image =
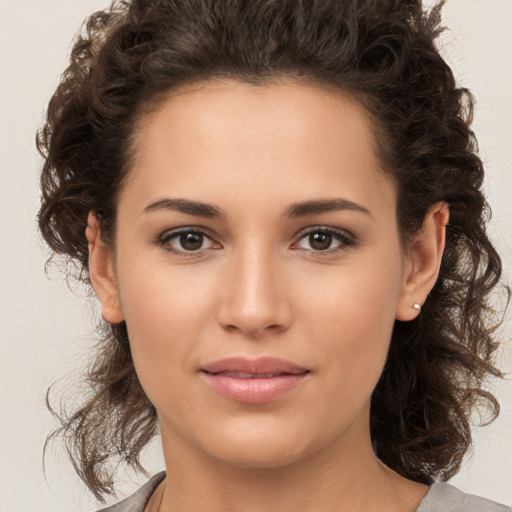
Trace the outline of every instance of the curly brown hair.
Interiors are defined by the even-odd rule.
[[[88,283],[88,250],[85,231],[89,211],[98,215],[105,241],[111,244],[115,230],[116,200],[130,166],[130,149],[139,118],[163,99],[168,91],[187,84],[227,77],[258,86],[280,78],[323,85],[349,93],[367,109],[373,121],[380,161],[397,185],[399,230],[405,244],[421,227],[428,207],[443,200],[450,204],[450,220],[440,275],[419,316],[411,322],[395,322],[387,363],[371,400],[371,431],[375,452],[384,463],[404,477],[420,482],[451,478],[459,468],[471,442],[470,419],[475,407],[484,407],[492,421],[500,411],[497,401],[484,387],[486,377],[502,375],[493,363],[498,343],[496,331],[499,313],[489,299],[501,276],[501,261],[485,232],[490,212],[482,192],[483,170],[471,124],[474,99],[469,91],[456,85],[452,71],[434,46],[439,33],[442,2],[427,12],[417,0],[121,0],[90,17],[72,49],[71,62],[49,104],[46,122],[37,135],[37,146],[44,159],[41,179],[42,203],[38,218],[40,231],[52,250],[81,267],[80,279]],[[80,405],[57,413],[62,426],[48,438],[62,434],[75,469],[97,498],[113,492],[114,470],[110,462],[117,459],[141,471],[140,452],[157,431],[157,413],[144,393],[135,372],[125,323],[102,326],[98,352],[86,376],[89,392]]]

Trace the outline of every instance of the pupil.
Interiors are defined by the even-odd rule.
[[[331,244],[332,240],[332,235],[328,233],[315,233],[310,236],[310,243],[311,247],[317,250],[325,250],[329,248]]]
[[[187,233],[180,236],[180,242],[183,248],[190,251],[200,249],[202,245],[203,241],[203,235],[200,233]]]

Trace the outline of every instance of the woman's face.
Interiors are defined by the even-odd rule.
[[[323,451],[369,442],[368,426],[370,397],[382,371],[395,318],[405,306],[407,277],[411,269],[408,257],[401,253],[397,228],[395,190],[375,156],[369,122],[362,108],[351,98],[309,86],[287,83],[258,87],[225,80],[175,93],[140,125],[133,168],[119,198],[114,266],[121,313],[126,320],[136,369],[143,388],[158,411],[164,446],[244,467],[277,467]]]

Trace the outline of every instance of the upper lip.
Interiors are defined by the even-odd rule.
[[[250,374],[266,374],[275,373],[298,374],[310,371],[307,368],[281,359],[270,357],[263,357],[255,359],[250,359],[242,357],[230,357],[202,366],[201,370],[209,373],[232,372],[242,372]]]

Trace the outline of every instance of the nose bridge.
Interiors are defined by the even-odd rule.
[[[260,336],[271,328],[275,331],[286,328],[290,320],[290,312],[286,297],[282,288],[282,280],[279,274],[279,257],[268,241],[258,237],[252,237],[234,248],[228,266],[224,299],[220,307],[219,319],[223,326],[240,331],[249,336]]]

